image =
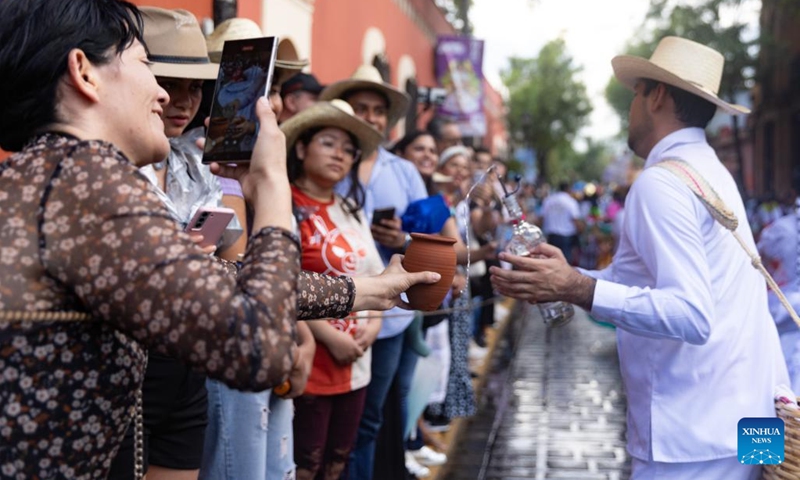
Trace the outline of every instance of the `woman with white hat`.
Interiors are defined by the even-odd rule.
[[[353,115],[351,106],[342,100],[316,103],[280,125],[287,138],[287,167],[292,185],[293,202],[303,250],[302,268],[334,276],[346,275],[359,276],[380,271],[383,264],[372,237],[369,225],[362,210],[364,192],[357,180],[345,196],[336,195],[333,187],[346,176],[356,177],[362,155],[370,155],[381,142],[381,134]],[[381,318],[366,320],[353,314],[344,318],[309,323],[317,343],[312,370],[303,395],[295,399],[294,448],[298,479],[338,479],[345,470],[361,417],[371,372],[371,347],[381,327]]]

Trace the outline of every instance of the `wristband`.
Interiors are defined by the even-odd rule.
[[[402,249],[404,253],[408,248],[410,243],[411,243],[412,239],[412,238],[410,234],[411,233],[406,233],[405,236],[405,242]]]

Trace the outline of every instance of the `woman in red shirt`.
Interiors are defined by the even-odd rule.
[[[382,263],[361,208],[364,194],[358,181],[353,182],[354,186],[345,198],[334,193],[334,186],[346,176],[357,174],[359,159],[372,153],[381,141],[381,134],[353,115],[350,105],[340,100],[321,102],[291,118],[281,126],[287,138],[287,161],[292,190],[294,212],[301,239],[302,251],[301,264],[303,269],[334,276],[360,276],[382,271]],[[295,399],[295,456],[298,480],[317,478],[334,480],[339,478],[345,467],[357,433],[370,377],[370,346],[375,341],[381,325],[381,318],[368,320],[353,313],[346,317],[308,323],[318,344],[304,396]]]

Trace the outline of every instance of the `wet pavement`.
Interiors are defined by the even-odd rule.
[[[486,386],[482,391],[479,413],[466,424],[447,466],[444,478],[448,480],[511,480],[534,479],[619,480],[630,478],[630,462],[625,449],[625,403],[619,371],[614,329],[591,322],[585,313],[578,310],[572,323],[557,329],[546,329],[535,308],[526,305],[516,310],[495,353]]]

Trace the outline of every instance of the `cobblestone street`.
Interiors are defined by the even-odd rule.
[[[571,323],[559,329],[548,330],[544,326],[535,307],[526,306],[516,310],[503,338],[497,348],[486,385],[481,396],[479,413],[467,424],[449,463],[446,479],[514,480],[533,479],[621,480],[629,478],[630,464],[625,448],[625,408],[613,329],[593,323],[580,309]]]

